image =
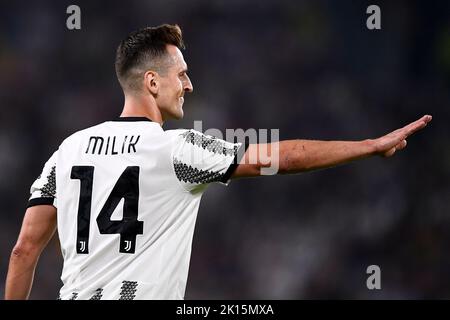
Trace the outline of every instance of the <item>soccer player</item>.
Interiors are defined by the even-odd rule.
[[[27,299],[31,289],[35,268],[41,253],[57,228],[64,262],[61,278],[64,284],[59,293],[60,299],[183,299],[187,280],[193,233],[201,196],[209,183],[218,182],[227,185],[232,178],[259,176],[263,169],[272,165],[258,158],[252,163],[251,156],[259,153],[260,144],[231,143],[191,130],[163,130],[162,125],[166,120],[183,118],[184,93],[192,92],[193,87],[187,73],[187,66],[180,49],[184,49],[181,31],[177,25],[163,25],[132,32],[118,47],[115,64],[117,76],[125,95],[125,104],[120,117],[77,132],[66,139],[46,163],[41,174],[31,186],[31,195],[17,242],[11,254],[5,292],[5,299]],[[360,141],[322,141],[300,140],[280,141],[276,149],[272,143],[266,144],[268,154],[278,151],[277,164],[280,174],[295,173],[333,166],[374,155],[389,157],[406,146],[406,138],[427,125],[432,116],[425,115],[417,121],[379,138]]]

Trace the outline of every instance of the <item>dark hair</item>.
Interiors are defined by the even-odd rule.
[[[138,30],[129,34],[120,44],[117,49],[116,54],[115,68],[118,79],[121,85],[124,90],[129,89],[136,90],[140,89],[140,81],[144,72],[151,69],[161,73],[165,72],[167,68],[167,55],[166,45],[171,44],[181,49],[185,48],[182,37],[182,31],[178,25],[165,24],[155,27],[149,27]]]

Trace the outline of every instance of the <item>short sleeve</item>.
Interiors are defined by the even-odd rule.
[[[176,176],[186,190],[191,191],[213,182],[218,182],[227,185],[229,184],[231,176],[238,165],[246,150],[247,143],[233,143],[225,141],[209,135],[204,134],[195,130],[180,130],[176,138],[172,155],[173,165]]]
[[[30,196],[27,207],[30,207],[38,205],[52,205],[56,207],[56,166],[57,150],[45,164],[43,169],[41,173],[31,186],[30,191],[31,196]]]

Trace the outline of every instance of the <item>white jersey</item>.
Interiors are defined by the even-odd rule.
[[[50,204],[57,208],[58,231],[64,263],[62,275],[63,286],[60,291],[60,299],[183,299],[187,280],[193,234],[200,201],[206,186],[213,181],[228,184],[230,177],[245,149],[240,143],[231,143],[191,130],[163,130],[160,125],[145,118],[129,117],[106,122],[75,133],[66,139],[45,165],[42,173],[32,185],[29,205]]]

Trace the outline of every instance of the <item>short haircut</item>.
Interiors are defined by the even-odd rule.
[[[141,89],[142,78],[145,72],[149,70],[153,70],[164,75],[170,65],[168,58],[166,46],[169,44],[173,45],[181,49],[185,48],[182,37],[182,31],[178,25],[164,24],[156,27],[149,27],[138,30],[131,33],[119,45],[116,52],[115,68],[117,77],[124,91],[129,90],[137,91]]]

